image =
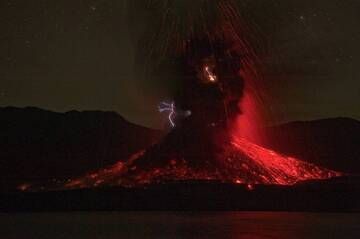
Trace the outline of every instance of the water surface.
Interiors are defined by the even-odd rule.
[[[82,238],[111,239],[134,238],[214,238],[218,239],[229,238],[240,239],[245,238],[252,239],[265,238],[288,239],[304,238],[308,239],[337,238],[360,238],[360,213],[298,213],[276,212],[150,212],[65,212],[63,213],[28,213],[0,214],[0,238],[4,239],[17,238],[34,238],[39,239],[43,238],[60,239]]]

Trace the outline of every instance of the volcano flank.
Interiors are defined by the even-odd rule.
[[[179,137],[180,132],[185,129],[178,129],[173,131],[158,144],[145,151],[135,154],[124,163],[120,162],[114,165],[70,181],[64,187],[70,189],[103,186],[127,186],[134,187],[148,184],[172,181],[199,180],[204,180],[225,182],[250,185],[257,184],[270,184],[291,185],[303,180],[326,179],[342,175],[337,172],[316,166],[291,157],[287,157],[252,143],[242,138],[236,138],[222,142],[220,147],[215,145],[205,137],[197,137],[193,135],[181,135],[184,137]]]

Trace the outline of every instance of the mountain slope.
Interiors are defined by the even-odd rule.
[[[272,127],[266,129],[267,140],[262,144],[265,146],[285,154],[300,158],[309,162],[343,172],[360,174],[360,122],[356,120],[348,118],[332,118],[304,122],[298,121]]]
[[[8,107],[0,109],[0,169],[1,173],[0,182],[10,184],[26,180],[39,180],[55,178],[68,178],[111,164],[126,158],[133,153],[154,143],[160,138],[160,132],[132,124],[114,112],[88,111],[81,112],[73,111],[62,113],[57,113],[36,108],[21,108]]]

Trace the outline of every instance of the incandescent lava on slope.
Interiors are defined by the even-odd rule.
[[[201,159],[190,161],[184,154],[180,155],[162,148],[159,145],[145,152],[143,151],[134,155],[125,163],[120,162],[114,165],[96,172],[91,173],[82,177],[68,181],[61,189],[71,189],[104,186],[116,186],[135,187],[155,183],[161,183],[171,181],[200,180],[213,180],[230,183],[253,185],[254,184],[267,184],[290,185],[306,180],[318,180],[341,176],[341,174],[337,172],[319,167],[315,165],[290,157],[285,156],[252,143],[242,138],[234,138],[224,149],[224,151],[211,158],[202,158],[203,163],[195,162]]]

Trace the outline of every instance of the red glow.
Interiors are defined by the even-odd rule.
[[[259,142],[261,138],[259,127],[262,123],[261,121],[260,114],[257,109],[256,105],[257,103],[250,91],[250,90],[245,89],[244,95],[242,99],[239,104],[240,109],[242,110],[242,114],[240,114],[236,119],[234,127],[233,132],[236,136],[250,140],[253,142]]]
[[[247,184],[247,189],[250,191],[254,190],[254,186],[250,184]]]
[[[73,189],[106,186],[113,186],[136,187],[148,184],[172,181],[197,180],[214,180],[218,181],[244,185],[249,190],[254,190],[254,185],[262,184],[292,185],[298,182],[306,180],[318,180],[341,176],[341,173],[319,167],[313,164],[301,161],[295,158],[285,156],[255,144],[245,139],[234,136],[234,139],[225,147],[225,151],[216,157],[216,161],[211,164],[206,164],[201,168],[195,168],[191,166],[188,161],[182,158],[168,158],[158,165],[156,157],[150,159],[155,161],[155,164],[151,166],[144,166],[140,163],[146,156],[146,151],[139,152],[130,157],[126,162],[120,162],[108,167],[75,179],[70,179],[65,183],[59,183],[50,187],[45,188],[41,187],[40,190],[53,190]],[[18,189],[22,191],[30,191],[39,189],[29,184],[23,184]]]
[[[23,191],[27,191],[30,187],[31,185],[27,183],[26,183],[19,185],[17,188],[18,190]]]
[[[80,178],[69,180],[66,184],[58,186],[58,189],[71,189],[104,186],[107,185],[117,186],[134,187],[154,183],[159,183],[169,181],[200,180],[213,180],[238,184],[244,184],[248,190],[253,190],[255,184],[268,184],[291,185],[304,180],[326,179],[342,175],[340,173],[316,166],[291,157],[284,156],[255,144],[243,138],[234,137],[223,154],[219,155],[219,161],[216,167],[205,167],[200,169],[196,169],[190,166],[184,159],[174,158],[168,159],[161,165],[151,167],[142,168],[139,162],[147,153],[143,151],[133,155],[126,163],[121,162],[96,172],[90,173]]]
[[[294,158],[281,155],[271,150],[262,147],[242,138],[235,138],[232,143],[237,149],[246,154],[253,161],[251,166],[255,166],[255,168],[259,168],[260,173],[253,171],[260,181],[254,183],[274,184],[290,185],[299,181],[317,179],[325,179],[337,176],[340,176],[340,173],[325,169],[317,166]]]

